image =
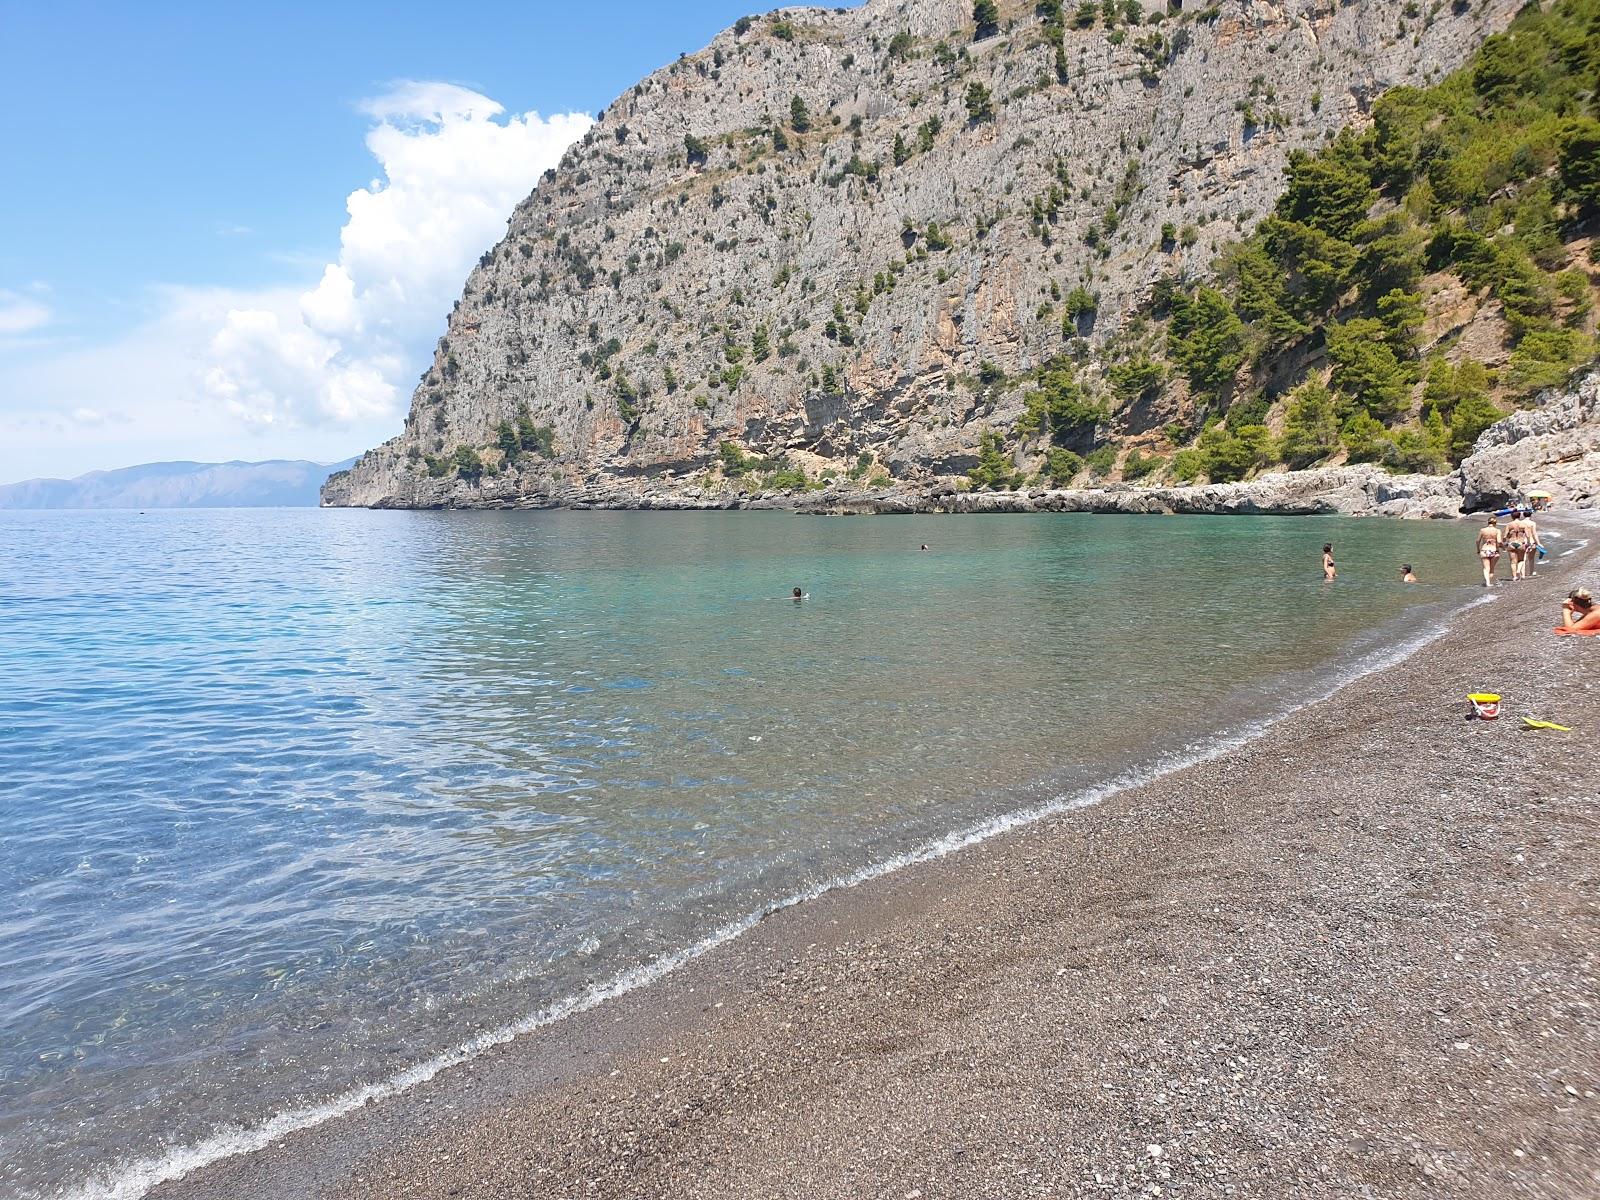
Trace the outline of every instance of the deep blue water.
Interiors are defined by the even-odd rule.
[[[692,941],[765,903],[969,823],[1090,787],[1135,764],[1154,765],[1287,706],[1362,657],[1416,635],[1472,596],[1471,532],[1453,525],[1329,519],[983,518],[808,519],[775,514],[273,512],[0,513],[0,896],[0,1194],[62,1196],[215,1131],[341,1094]],[[1320,545],[1336,541],[1341,580],[1320,582]],[[1416,563],[1424,586],[1397,583],[1400,560]]]

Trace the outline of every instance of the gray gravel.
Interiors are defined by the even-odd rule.
[[[205,1170],[154,1195],[178,1196],[884,1198],[1083,1196],[1473,1198],[1600,1196],[1600,976],[1599,639],[1559,639],[1548,632],[1560,597],[1577,578],[1593,584],[1592,556],[1576,555],[1465,616],[1432,648],[1292,717],[1253,744],[1102,804],[790,911],[656,985],[518,1042],[401,1097]],[[1465,693],[1485,687],[1507,697],[1500,722],[1465,721]],[[1524,731],[1525,712],[1572,726],[1571,734]]]

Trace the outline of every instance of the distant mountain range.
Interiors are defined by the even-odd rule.
[[[264,507],[316,507],[320,486],[331,473],[349,468],[354,459],[330,465],[300,460],[276,460],[257,462],[200,463],[183,461],[145,464],[115,470],[91,472],[72,479],[34,479],[0,487],[0,509],[62,509]]]

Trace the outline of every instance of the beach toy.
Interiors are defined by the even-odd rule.
[[[1472,715],[1481,720],[1494,720],[1498,718],[1500,698],[1499,694],[1485,693],[1474,693],[1467,696],[1473,707]]]
[[[1564,732],[1571,732],[1569,728],[1559,724],[1524,716],[1522,719],[1526,727],[1533,729],[1540,729]]]

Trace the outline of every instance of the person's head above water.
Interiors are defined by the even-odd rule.
[[[1401,565],[1400,569],[1403,575],[1412,573],[1413,569],[1412,565],[1408,563]]]
[[[1326,543],[1323,548],[1323,554],[1331,554],[1333,549],[1332,543]]]
[[[792,598],[799,599],[803,598],[804,593],[801,587],[796,586],[792,590]]]
[[[1490,514],[1487,519],[1487,526],[1498,526],[1498,519],[1494,514]]]

